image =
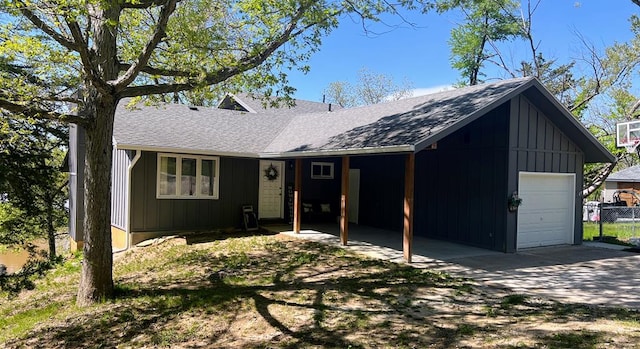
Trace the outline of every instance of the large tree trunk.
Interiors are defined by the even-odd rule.
[[[94,19],[91,23],[93,50],[93,62],[94,70],[85,78],[86,88],[85,100],[80,112],[88,120],[85,124],[86,138],[86,147],[84,177],[84,202],[85,206],[84,227],[84,256],[79,287],[76,301],[78,306],[85,306],[112,297],[114,288],[112,276],[112,267],[113,263],[111,233],[111,179],[113,127],[116,107],[119,100],[115,97],[116,91],[105,86],[105,82],[115,80],[118,75],[118,65],[116,43],[116,32],[111,23],[119,23],[120,7],[114,2],[103,2],[89,5],[89,13]]]
[[[56,257],[56,252],[55,229],[53,221],[54,221],[53,207],[53,203],[54,199],[47,193],[45,196],[45,204],[47,205],[46,212],[46,226],[48,239],[49,251],[49,260],[54,261]]]
[[[109,96],[102,96],[94,91],[88,98],[85,111],[86,115],[92,115],[96,117],[86,128],[85,189],[84,250],[84,256],[77,298],[77,304],[83,306],[112,297],[113,293],[112,266],[113,262],[110,226],[110,217],[112,146],[112,137],[113,125],[117,100]]]

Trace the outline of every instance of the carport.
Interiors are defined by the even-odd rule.
[[[322,117],[322,125],[333,119],[332,127],[317,127],[313,137],[303,132],[316,119],[300,120],[284,133],[280,143],[270,145],[275,156],[290,163],[288,185],[292,188],[290,230],[298,232],[304,229],[300,226],[313,222],[304,220],[304,203],[311,207],[312,201],[333,202],[337,210],[326,210],[340,220],[340,239],[344,246],[353,238],[350,222],[391,231],[402,248],[405,260],[411,263],[413,254],[418,254],[416,238],[445,241],[501,252],[512,253],[532,247],[582,243],[581,206],[584,163],[612,161],[613,157],[536,79],[523,79],[435,94],[419,103],[409,101],[338,111]],[[322,161],[336,168],[326,179],[309,177],[309,161]],[[359,171],[359,198],[350,198],[351,171]],[[349,209],[352,202],[357,202],[358,215],[354,221]],[[329,183],[333,183],[332,190],[320,190]]]

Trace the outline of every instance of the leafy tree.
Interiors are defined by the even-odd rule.
[[[0,192],[4,196],[0,202],[2,214],[0,214],[0,241],[4,244],[22,245],[36,238],[47,237],[49,241],[49,259],[54,260],[56,256],[55,245],[55,228],[65,223],[66,215],[64,204],[66,197],[66,176],[61,170],[64,154],[62,147],[66,144],[67,132],[62,125],[48,121],[23,119],[15,115],[10,117],[3,113],[0,122]]]
[[[480,0],[449,0],[440,2],[439,10],[461,10],[467,20],[453,31],[450,43],[455,56],[454,64],[472,84],[483,72],[484,66],[477,62],[491,62],[512,77],[523,76],[535,76],[580,120],[584,123],[599,140],[618,158],[613,164],[589,164],[585,166],[585,181],[582,193],[585,197],[595,192],[619,162],[628,163],[635,161],[626,151],[615,147],[615,126],[616,122],[636,117],[640,101],[628,92],[632,87],[633,77],[638,71],[640,64],[640,26],[637,16],[631,16],[631,28],[636,37],[627,43],[616,43],[601,52],[578,33],[577,37],[583,49],[583,57],[563,62],[545,57],[540,50],[540,42],[536,41],[533,30],[533,17],[542,0],[523,2],[520,14],[516,10],[517,3],[506,1]],[[511,66],[508,62],[519,61],[510,57],[505,57],[496,42],[514,39],[528,46],[529,58],[521,60],[519,66]],[[468,9],[491,9],[481,13],[483,17]],[[489,35],[481,36],[483,32],[504,34],[493,36]],[[485,24],[492,29],[487,29],[481,25]]]
[[[464,16],[464,22],[459,25],[451,31],[451,36],[449,40],[452,56],[452,66],[461,72],[462,76],[466,79],[466,84],[475,85],[481,82],[482,70],[484,64],[499,55],[496,45],[499,42],[511,40],[522,35],[522,31],[515,13],[519,6],[519,2],[514,0],[442,0],[437,2],[437,11],[443,12],[455,9],[460,10]]]
[[[84,255],[77,301],[80,306],[113,296],[112,262],[110,228],[110,177],[113,124],[117,103],[124,98],[158,100],[188,91],[205,97],[222,89],[233,91],[243,90],[258,91],[265,95],[289,96],[293,90],[287,83],[285,71],[292,68],[309,69],[303,63],[319,47],[322,37],[337,25],[339,14],[354,12],[364,19],[373,18],[382,11],[394,11],[393,5],[383,0],[318,1],[314,0],[134,0],[74,1],[69,2],[8,0],[1,5],[4,19],[0,27],[0,52],[5,68],[0,74],[0,109],[34,118],[77,123],[86,131]],[[70,102],[74,109],[65,109]]]
[[[7,291],[11,296],[22,289],[33,287],[33,278],[40,275],[58,261],[55,247],[56,227],[65,224],[67,215],[64,206],[66,195],[66,175],[60,171],[64,155],[62,147],[66,144],[66,129],[57,123],[22,118],[18,115],[7,115],[1,112],[0,125],[0,194],[0,244],[19,246],[29,252],[29,259],[19,272],[6,276],[0,277],[0,290]],[[49,244],[48,260],[44,259],[46,253],[32,244],[32,240],[47,237]]]
[[[330,83],[325,90],[325,94],[329,102],[338,104],[342,107],[350,107],[380,103],[385,100],[397,100],[411,96],[411,92],[412,84],[406,80],[401,84],[397,84],[392,77],[379,73],[375,73],[363,67],[358,73],[357,83],[353,85],[346,81],[338,81]]]

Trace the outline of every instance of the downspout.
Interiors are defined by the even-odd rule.
[[[136,164],[140,158],[142,151],[138,150],[134,150],[136,154],[127,168],[127,180],[126,191],[127,195],[126,212],[126,244],[124,248],[119,250],[113,251],[113,253],[116,253],[128,250],[131,246],[131,221],[130,217],[131,213],[130,211],[131,203],[131,186],[132,181],[131,178],[133,169]]]

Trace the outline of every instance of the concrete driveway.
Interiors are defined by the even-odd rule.
[[[640,309],[640,254],[622,251],[616,246],[605,244],[593,243],[577,246],[560,246],[539,248],[524,250],[514,254],[507,254],[440,241],[414,237],[414,253],[412,266],[420,268],[427,268],[473,278],[479,282],[498,287],[511,289],[515,293],[541,296],[562,302],[624,307]],[[366,233],[350,234],[349,244],[346,248],[372,257],[391,261],[402,262],[401,239],[384,231],[368,230]],[[340,246],[339,240],[335,233],[308,229],[299,234],[281,231],[286,234],[300,238],[313,240]]]
[[[590,245],[562,246],[531,249],[512,254],[504,254],[500,256],[486,256],[466,257],[447,261],[461,267],[460,273],[490,285],[507,288],[517,293],[544,296],[561,302],[626,307],[640,310],[640,254],[627,252]]]

